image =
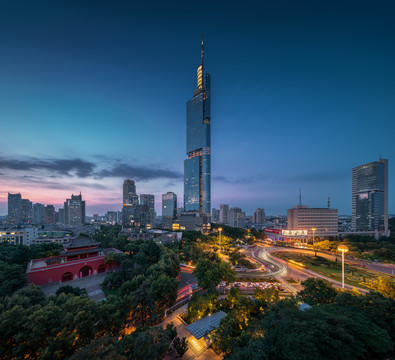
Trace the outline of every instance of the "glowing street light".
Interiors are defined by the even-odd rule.
[[[339,251],[342,253],[342,287],[344,290],[344,253],[349,251],[349,248],[345,245],[339,245],[337,249]]]
[[[219,251],[221,254],[221,233],[223,229],[220,227],[219,229],[218,227],[219,235]]]
[[[313,233],[313,246],[315,243],[315,234],[316,228],[313,227],[312,229]]]

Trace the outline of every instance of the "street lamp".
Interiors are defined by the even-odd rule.
[[[349,249],[346,245],[339,245],[337,249],[339,251],[342,253],[342,287],[344,290],[344,253],[350,250]]]
[[[219,235],[219,251],[221,254],[221,233],[223,229],[220,227],[219,229],[218,227]]]
[[[315,234],[316,228],[313,227],[312,229],[313,233],[313,246],[315,243]]]

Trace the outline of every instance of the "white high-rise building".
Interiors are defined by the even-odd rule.
[[[230,208],[228,214],[228,225],[232,227],[243,228],[245,228],[246,219],[245,212],[243,212],[241,208],[235,207],[234,208]]]
[[[252,222],[256,224],[264,224],[265,220],[265,213],[264,209],[260,208],[257,208],[254,212],[252,216]]]

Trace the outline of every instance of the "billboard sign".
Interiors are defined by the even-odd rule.
[[[307,230],[282,230],[282,235],[289,236],[307,236]]]

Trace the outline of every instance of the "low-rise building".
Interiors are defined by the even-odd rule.
[[[72,280],[105,272],[113,266],[104,263],[105,254],[112,251],[119,252],[119,250],[113,249],[102,249],[98,247],[99,243],[90,238],[82,237],[71,239],[68,244],[64,245],[64,251],[61,252],[60,255],[41,259],[34,259],[29,262],[26,273],[29,281],[37,285],[41,285],[58,282],[63,283]]]
[[[17,245],[17,244],[29,246],[38,238],[38,228],[32,227],[33,228],[28,228],[8,230],[0,230],[0,243],[8,242],[6,243]]]
[[[287,221],[287,230],[307,230],[308,237],[325,238],[329,236],[338,236],[338,209],[322,208],[310,208],[306,205],[297,205],[287,211],[288,218]]]

